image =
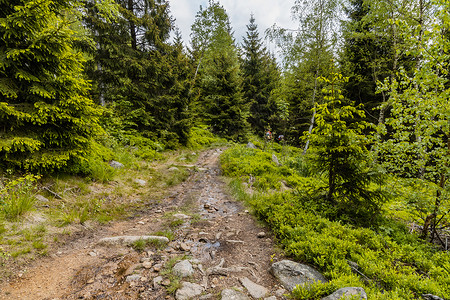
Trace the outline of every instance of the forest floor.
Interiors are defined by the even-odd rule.
[[[48,255],[38,258],[27,265],[24,272],[17,270],[0,285],[0,299],[187,299],[176,291],[183,285],[182,281],[195,283],[201,286],[201,292],[192,299],[225,299],[220,295],[224,289],[232,289],[248,296],[252,293],[241,283],[247,280],[267,289],[265,296],[269,299],[284,299],[282,295],[284,291],[269,271],[272,261],[281,259],[281,252],[275,245],[270,232],[255,220],[242,204],[232,199],[228,192],[225,179],[221,177],[219,163],[220,148],[203,151],[194,166],[195,171],[182,183],[167,188],[163,199],[149,205],[132,218],[110,222],[106,225],[88,226],[78,233],[49,251]],[[124,244],[111,245],[99,243],[102,238],[121,236],[141,236],[167,232],[170,228],[172,235],[169,244],[134,242],[134,247]],[[189,260],[194,271],[190,276],[183,278],[173,272],[173,265],[182,260]]]

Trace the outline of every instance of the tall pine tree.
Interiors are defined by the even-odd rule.
[[[247,122],[249,107],[242,95],[242,79],[238,54],[231,31],[229,19],[225,10],[218,2],[210,1],[208,6],[205,10],[201,8],[192,27],[192,44],[195,51],[198,64],[197,99],[197,111],[202,120],[217,134],[235,140],[244,140],[249,127]]]
[[[250,19],[250,23],[247,27],[247,31],[243,46],[243,58],[242,65],[244,98],[251,104],[250,111],[250,115],[248,120],[254,133],[258,134],[262,134],[265,128],[270,125],[272,129],[280,132],[281,128],[274,128],[274,125],[278,125],[277,114],[278,107],[271,97],[271,93],[278,85],[280,78],[280,73],[275,58],[271,56],[263,45],[254,19],[253,14]]]

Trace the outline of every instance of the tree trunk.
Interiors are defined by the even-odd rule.
[[[130,33],[131,39],[132,49],[137,50],[137,46],[136,31],[136,26],[132,20],[129,20],[130,24]],[[133,0],[128,0],[128,9],[134,16],[134,5]]]
[[[313,107],[314,107],[310,125],[308,131],[309,135],[311,134],[314,126],[316,110],[315,105],[315,101],[317,89],[318,81],[319,66],[317,66],[315,77],[313,94],[312,101]],[[308,141],[307,139],[304,149],[303,154],[304,156],[306,154],[309,147],[310,140],[308,137]]]

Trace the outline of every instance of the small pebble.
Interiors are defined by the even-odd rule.
[[[161,285],[165,286],[169,286],[171,283],[172,282],[168,279],[166,279],[162,281],[161,284]]]
[[[259,232],[257,235],[258,238],[264,238],[266,235],[266,233],[264,232]]]

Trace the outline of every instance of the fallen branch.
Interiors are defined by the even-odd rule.
[[[59,199],[63,199],[63,197],[58,194],[59,193],[54,192],[47,187],[43,187],[43,189],[51,194],[55,197]]]
[[[216,266],[209,268],[206,272],[208,276],[211,275],[217,275],[228,276],[230,272],[231,273],[241,272],[242,271],[247,270],[254,275],[251,269],[247,267],[242,267],[234,266],[226,268],[222,267],[225,261],[223,258],[222,258],[220,263]]]

